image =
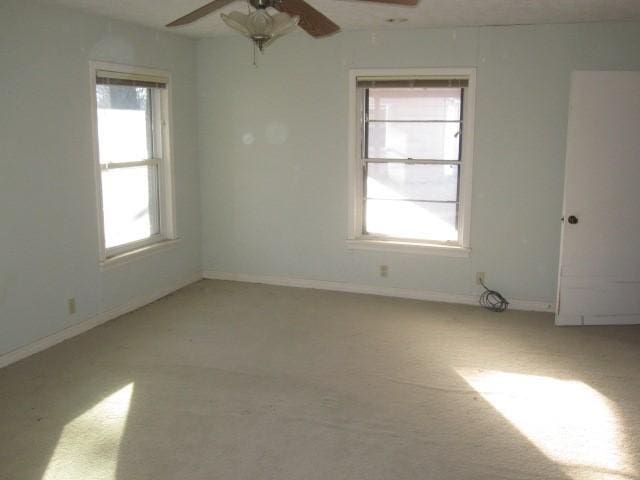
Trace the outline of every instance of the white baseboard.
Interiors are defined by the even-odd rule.
[[[449,293],[391,287],[385,287],[329,281],[282,277],[267,276],[211,271],[203,271],[203,277],[207,279],[225,280],[304,288],[336,291],[394,297],[429,301],[473,305],[478,305],[478,296],[472,295],[449,294]],[[545,302],[514,300],[509,299],[509,308],[515,310],[545,312],[552,312],[556,309],[554,304]]]
[[[137,298],[100,314],[95,315],[83,321],[27,345],[0,355],[0,368],[1,368],[30,356],[53,346],[65,340],[69,339],[125,314],[142,307],[159,299],[169,294],[201,279],[203,274],[197,273],[182,280],[169,287],[143,297]]]
[[[209,271],[205,271],[191,276],[169,287],[147,296],[141,297],[97,315],[22,347],[0,355],[0,368],[4,367],[23,359],[132,311],[142,307],[203,278],[294,287],[346,292],[450,303],[473,305],[477,305],[478,297],[471,295],[463,295],[404,288],[374,286],[348,283],[296,278],[267,276]],[[509,308],[516,310],[547,312],[554,312],[555,304],[533,301],[510,300]]]

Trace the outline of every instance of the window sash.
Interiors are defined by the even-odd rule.
[[[148,150],[153,156],[144,160],[100,163],[100,154],[98,150],[98,157],[99,169],[101,173],[117,169],[130,169],[140,167],[155,167],[153,179],[149,179],[149,187],[150,195],[148,205],[152,233],[146,237],[119,245],[108,247],[104,246],[104,258],[108,259],[158,242],[167,239],[165,214],[163,153],[165,140],[164,124],[165,126],[162,93],[167,87],[166,81],[161,82],[157,79],[146,81],[151,77],[131,75],[123,73],[121,78],[109,78],[101,77],[102,71],[98,71],[96,77],[96,85],[108,85],[129,86],[133,88],[147,88],[149,92],[149,108],[147,114],[147,137],[149,144]],[[102,228],[103,242],[105,242],[106,226],[102,215]],[[103,193],[101,193],[101,206],[104,201]],[[102,186],[102,175],[100,181]]]
[[[362,198],[361,233],[368,238],[374,240],[397,240],[405,242],[423,242],[427,241],[431,244],[442,245],[459,245],[461,240],[461,217],[460,213],[461,201],[460,183],[462,174],[461,170],[464,127],[465,88],[469,86],[468,79],[456,80],[457,84],[444,79],[435,79],[430,83],[424,78],[421,83],[405,79],[401,80],[393,79],[386,81],[378,79],[370,79],[362,80],[358,78],[357,86],[358,96],[361,102],[360,115],[361,128],[360,143],[360,154],[362,165]],[[460,127],[458,155],[458,160],[400,158],[376,158],[368,157],[369,123],[458,123]],[[369,197],[367,191],[368,170],[367,163],[443,165],[458,165],[456,201],[448,201],[418,200],[406,199],[382,199]],[[410,203],[451,204],[456,204],[456,226],[458,233],[458,239],[442,241],[432,239],[401,237],[367,232],[367,200],[385,201],[385,200]],[[369,120],[368,88],[376,87],[410,87],[427,86],[435,88],[456,86],[461,88],[461,95],[460,118],[455,120]]]
[[[150,226],[152,232],[148,237],[105,248],[106,258],[108,259],[114,256],[164,240],[166,237],[163,219],[164,212],[163,207],[162,190],[162,169],[160,163],[157,158],[143,161],[112,164],[109,168],[109,164],[101,165],[101,173],[116,169],[131,169],[143,166],[156,166],[153,183],[149,179],[149,193],[150,191],[148,206]],[[106,235],[106,227],[103,222],[103,236]],[[104,193],[102,193],[102,204],[104,201]]]
[[[164,239],[163,205],[162,196],[163,172],[161,166],[162,159],[155,155],[162,152],[163,141],[161,95],[157,85],[146,85],[139,81],[131,82],[100,82],[101,78],[97,76],[96,85],[103,84],[147,88],[149,92],[149,107],[147,113],[146,127],[148,143],[148,151],[154,156],[146,159],[126,162],[114,162],[100,163],[100,171],[105,172],[118,169],[130,169],[140,167],[156,167],[153,180],[149,179],[149,188],[150,194],[148,206],[151,234],[145,238],[110,247],[105,247],[105,254],[107,259],[129,251],[155,243]],[[106,225],[103,224],[103,236],[106,232]]]
[[[360,92],[359,96],[361,103],[361,124],[360,147],[360,156],[362,160],[388,162],[426,162],[444,162],[448,163],[453,162],[461,163],[463,153],[462,150],[464,130],[464,88],[461,89],[461,99],[460,116],[459,120],[370,120],[368,109],[368,88],[357,88]],[[458,139],[460,146],[458,150],[458,160],[432,159],[397,158],[381,159],[373,157],[368,157],[369,123],[458,123],[460,127]]]
[[[358,78],[357,90],[360,103],[361,101],[360,114],[361,129],[360,142],[360,156],[362,160],[388,162],[386,161],[413,162],[418,163],[441,162],[445,163],[454,162],[461,165],[464,128],[465,90],[468,85],[468,79],[430,79],[434,81],[430,86],[434,88],[442,88],[454,86],[461,89],[460,102],[460,118],[455,120],[437,119],[426,120],[428,119],[419,120],[369,119],[369,88],[380,87],[386,80],[373,78],[362,80]],[[455,123],[459,124],[459,135],[458,160],[450,160],[430,158],[425,159],[403,158],[404,157],[383,159],[368,156],[369,132],[369,123],[399,123],[397,124],[407,123],[444,124]],[[429,79],[421,79],[424,83],[420,85],[413,85],[410,80],[406,79],[400,81],[391,79],[389,82],[393,82],[394,87],[402,87],[411,88],[417,86],[424,86],[428,84]],[[446,83],[452,81],[462,82],[458,85],[454,85]]]
[[[105,165],[109,168],[117,168],[118,163],[123,166],[136,164],[143,165],[142,161],[162,160],[164,143],[163,138],[164,134],[163,129],[165,122],[163,117],[162,98],[162,91],[154,87],[142,87],[139,85],[130,85],[135,88],[139,87],[144,88],[148,91],[148,105],[145,111],[147,151],[152,157],[139,161],[126,162],[108,161],[102,162],[102,153],[98,146],[98,160],[103,170]],[[101,84],[96,77],[96,86]],[[96,105],[97,111],[101,110]],[[99,140],[99,129],[97,135]],[[94,90],[94,95],[98,94]]]
[[[100,170],[104,171],[122,168],[127,168],[143,166],[150,166],[154,165],[159,166],[161,162],[161,159],[155,158],[145,160],[128,162],[122,162],[108,163],[100,164]]]

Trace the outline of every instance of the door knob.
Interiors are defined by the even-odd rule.
[[[574,225],[578,223],[578,218],[576,216],[572,215],[571,214],[568,218],[568,223]]]

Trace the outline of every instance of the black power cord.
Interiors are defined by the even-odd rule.
[[[493,312],[501,312],[505,311],[508,307],[509,303],[499,292],[492,290],[487,287],[482,279],[478,280],[485,290],[480,296],[479,300],[479,304],[483,307]]]

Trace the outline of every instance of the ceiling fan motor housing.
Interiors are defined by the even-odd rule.
[[[275,2],[273,1],[275,0],[249,0],[249,2],[254,8],[259,9],[265,9],[269,7],[272,7]]]

